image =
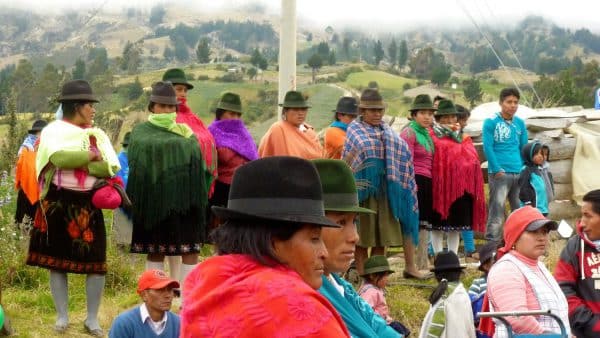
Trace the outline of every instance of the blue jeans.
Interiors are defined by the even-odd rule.
[[[485,239],[499,241],[503,238],[503,224],[505,216],[505,206],[507,198],[512,211],[520,207],[519,194],[519,186],[518,181],[519,177],[519,173],[506,173],[498,178],[494,177],[495,174],[488,173],[489,194],[488,215]]]

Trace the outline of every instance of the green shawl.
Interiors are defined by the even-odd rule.
[[[147,230],[157,226],[170,215],[174,213],[185,214],[192,209],[205,211],[207,205],[208,195],[208,185],[204,175],[205,165],[196,139],[193,135],[186,137],[155,125],[149,122],[145,122],[136,126],[131,133],[131,140],[128,151],[130,169],[127,188],[127,192],[133,204],[132,217],[134,224],[143,224]]]
[[[434,152],[434,144],[428,130],[417,123],[417,122],[413,120],[409,123],[409,127],[414,130],[416,139],[419,144],[423,146],[428,153]]]

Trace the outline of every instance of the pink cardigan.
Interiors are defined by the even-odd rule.
[[[495,311],[517,311],[540,310],[540,306],[537,300],[535,293],[526,278],[514,264],[509,262],[497,262],[490,271],[487,281],[487,291],[488,297]],[[545,332],[533,316],[524,316],[522,317],[506,317],[515,332],[524,333],[540,334]],[[509,252],[528,266],[533,268],[534,273],[543,280],[546,278],[537,266],[537,261],[524,256],[513,250]]]
[[[389,314],[389,309],[386,302],[383,290],[369,283],[365,283],[359,290],[359,294],[373,309],[377,313],[383,318],[385,319],[388,324],[392,321],[392,319]]]
[[[415,133],[412,128],[407,126],[400,133],[401,138],[406,142],[413,156],[413,163],[414,167],[415,175],[421,175],[430,178],[432,177],[433,157],[433,152],[427,152],[425,148],[417,142]]]

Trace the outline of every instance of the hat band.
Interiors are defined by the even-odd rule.
[[[323,202],[326,207],[344,207],[348,206],[355,207],[359,205],[358,197],[356,193],[323,193]]]
[[[162,100],[167,101],[176,100],[176,96],[165,96],[155,95],[151,95],[151,100],[153,99],[158,100]]]
[[[263,216],[288,214],[297,215],[299,214],[324,216],[324,211],[323,202],[320,200],[293,198],[243,198],[239,199],[229,199],[228,201],[227,208],[240,212]]]
[[[365,100],[361,100],[359,107],[372,106],[384,106],[384,105],[383,101],[379,100],[373,101]]]

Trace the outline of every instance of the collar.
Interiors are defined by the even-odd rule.
[[[147,308],[145,303],[143,303],[140,307],[140,311],[141,319],[142,323],[145,323],[147,319],[150,321],[150,324],[156,327],[164,327],[166,324],[168,318],[167,311],[165,311],[161,320],[157,322],[154,322],[150,316]]]
[[[510,119],[505,119],[502,114],[502,112],[498,112],[497,115],[504,121],[510,123],[513,121],[516,114]]]

